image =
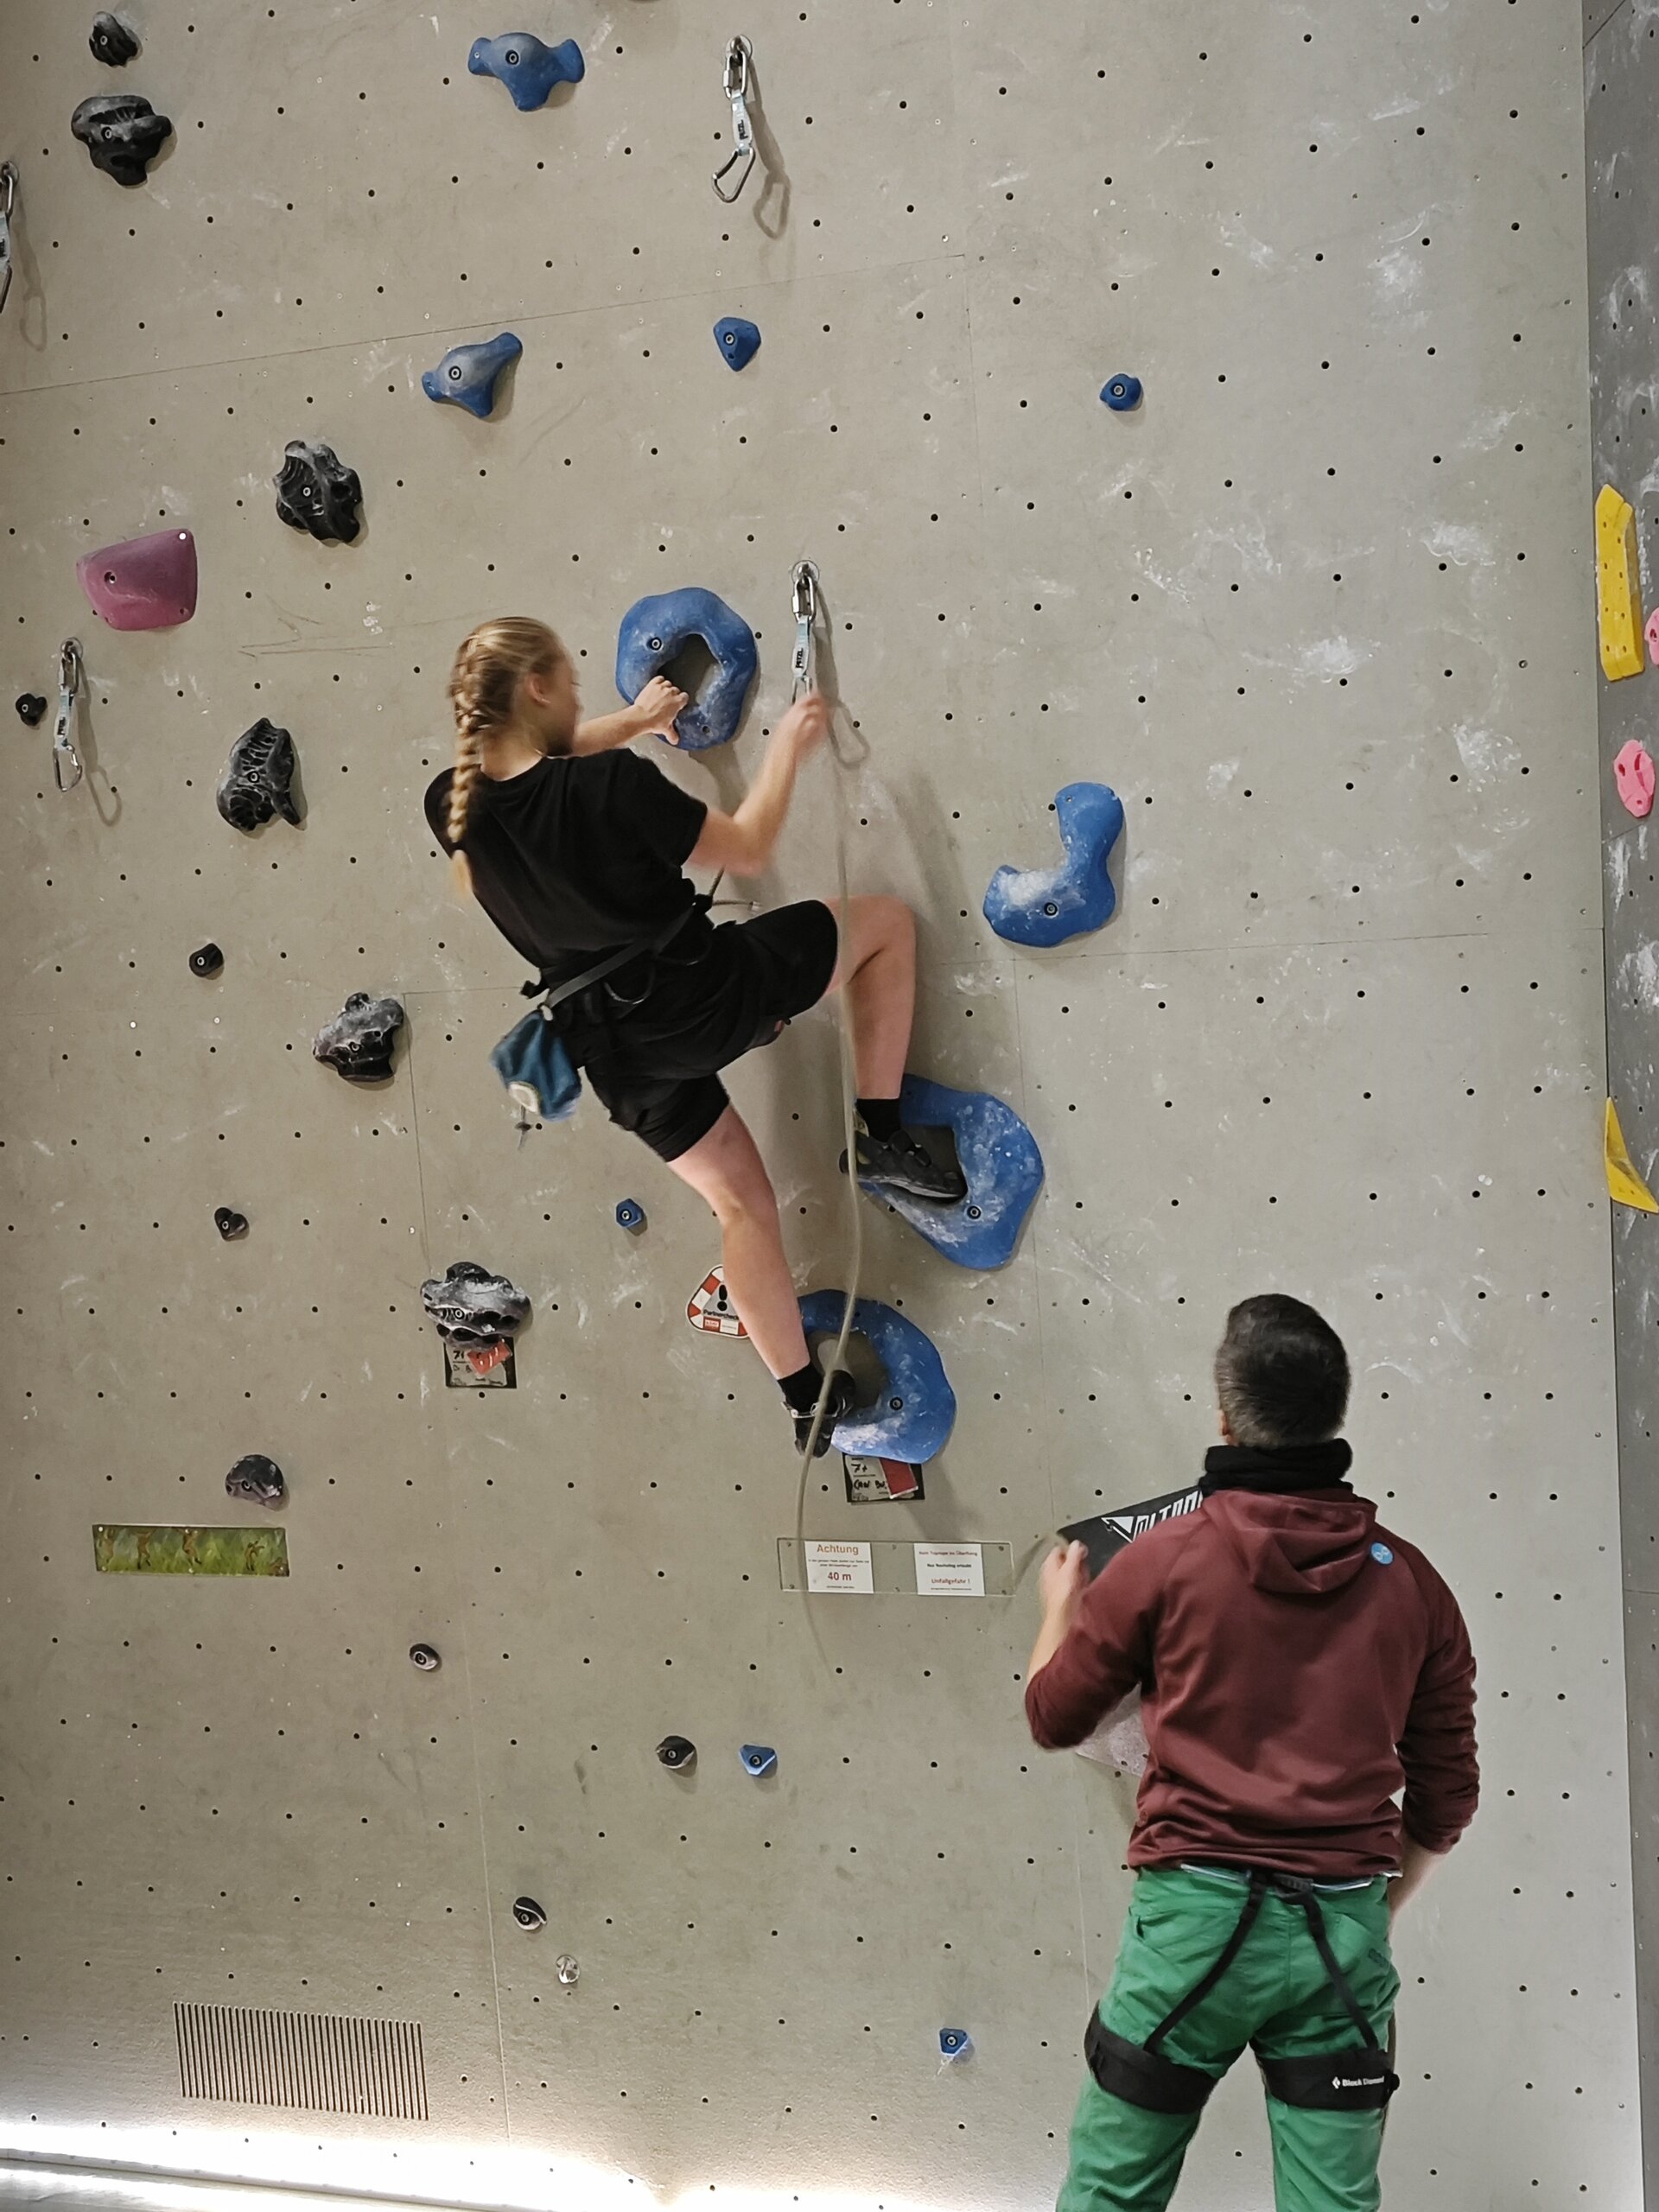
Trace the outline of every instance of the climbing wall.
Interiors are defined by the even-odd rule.
[[[1659,524],[1659,436],[1651,420],[1659,200],[1648,156],[1659,120],[1659,47],[1652,8],[1587,4],[1584,27],[1593,488],[1611,486],[1632,505],[1639,568],[1637,632],[1659,588],[1654,531]],[[1652,1424],[1656,1374],[1651,1304],[1659,1274],[1655,1217],[1637,1207],[1613,1208],[1616,1344],[1619,1375],[1618,1435],[1624,1540],[1638,2013],[1644,2085],[1651,2085],[1659,2042],[1654,1942],[1659,1925],[1659,1795],[1656,1795],[1654,1712],[1659,1685],[1659,1524],[1654,1515]],[[1659,917],[1653,881],[1652,824],[1623,804],[1613,766],[1628,747],[1653,747],[1659,677],[1637,645],[1643,674],[1599,682],[1609,1085],[1636,1167],[1651,1181],[1659,1160],[1659,1098],[1651,1035]],[[1659,2196],[1659,2158],[1650,2086],[1644,2101],[1647,2196]]]
[[[1029,1746],[1020,1707],[1037,1552],[1057,1524],[1185,1481],[1212,1433],[1207,1362],[1230,1300],[1271,1287],[1315,1300],[1350,1341],[1361,1478],[1458,1586],[1479,1650],[1487,1802],[1471,1839],[1402,1930],[1403,2077],[1385,2157],[1397,2212],[1640,2201],[1611,1289],[1599,1135],[1605,1086],[1578,13],[1566,0],[1134,10],[1076,0],[537,0],[531,28],[582,46],[586,78],[528,114],[466,60],[505,20],[385,0],[132,0],[143,54],[118,78],[63,0],[12,0],[0,16],[0,151],[21,168],[14,291],[0,323],[0,589],[5,690],[52,693],[62,639],[84,639],[83,785],[53,789],[49,731],[10,721],[0,753],[9,1046],[0,1132],[10,1299],[0,1699],[0,2150],[500,2203],[1042,2204],[1058,2179],[1086,2011],[1105,1981],[1128,1891],[1124,1779]],[[1014,1595],[906,1595],[903,1553],[880,1551],[870,1596],[783,1589],[798,1480],[775,1400],[751,1353],[683,1318],[717,1250],[696,1203],[594,1109],[516,1149],[486,1051],[519,1009],[520,967],[450,892],[418,802],[448,751],[442,677],[467,627],[507,609],[552,619],[603,710],[620,615],[643,593],[714,588],[757,631],[762,675],[741,741],[675,776],[730,803],[787,696],[791,564],[819,563],[836,682],[868,757],[810,771],[766,900],[829,890],[837,808],[855,888],[903,890],[923,918],[918,1070],[1008,1099],[1038,1135],[1048,1181],[1012,1263],[971,1275],[868,1209],[863,1281],[934,1338],[961,1405],[919,1504],[851,1505],[834,1457],[807,1484],[809,1538],[1007,1546]],[[804,1288],[845,1286],[834,1026],[817,1014],[734,1078],[772,1164]],[[1116,917],[1052,953],[1004,944],[979,912],[993,870],[1053,858],[1056,791],[1088,778],[1122,796]],[[503,1269],[533,1296],[512,1391],[448,1390],[418,1285],[460,1257]],[[79,554],[169,526],[199,541],[202,598],[188,627],[116,635],[79,597]],[[280,1524],[285,1580],[96,1574],[93,1524]],[[1245,2212],[1268,2189],[1259,2089],[1242,2069],[1211,2107],[1180,2201],[1193,2212]],[[241,838],[213,804],[231,741],[262,715],[294,732],[305,820]],[[283,529],[270,481],[289,439],[326,439],[364,480],[365,529],[349,549]],[[353,989],[397,994],[409,1016],[389,1088],[353,1090],[311,1058],[310,1039]],[[118,87],[153,99],[175,134],[142,187],[97,174],[67,126],[78,100]],[[525,349],[493,420],[429,404],[419,379],[450,346],[507,328]],[[734,30],[753,41],[762,172],[725,208],[707,178],[732,149],[721,59]],[[247,1452],[286,1471],[281,1523],[221,1488]],[[762,348],[734,377],[710,335],[720,316],[752,318]],[[670,1732],[699,1746],[690,1776],[652,1756]],[[1143,380],[1138,410],[1100,404],[1116,372]]]

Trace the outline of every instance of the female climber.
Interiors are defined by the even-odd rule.
[[[537,620],[510,617],[482,624],[459,647],[448,686],[456,720],[456,761],[426,791],[425,817],[463,887],[549,988],[572,979],[619,948],[638,943],[640,954],[556,1008],[560,1038],[615,1123],[635,1133],[709,1205],[720,1224],[727,1291],[792,1415],[798,1449],[805,1449],[823,1378],[808,1351],[772,1185],[753,1136],[730,1102],[718,1072],[841,985],[848,989],[857,1077],[856,1168],[861,1179],[946,1205],[965,1195],[960,1171],[939,1166],[899,1117],[899,1099],[914,1010],[915,930],[909,907],[886,895],[796,903],[744,922],[712,926],[684,868],[755,876],[770,865],[800,768],[828,734],[828,708],[815,694],[783,715],[748,796],[728,815],[684,792],[627,745],[647,734],[669,737],[686,696],[656,677],[631,709],[583,722],[572,661],[552,631]],[[855,1403],[851,1376],[833,1374],[817,1449]]]

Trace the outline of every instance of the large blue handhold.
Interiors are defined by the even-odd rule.
[[[518,32],[492,39],[478,38],[470,50],[467,67],[471,74],[493,76],[506,86],[518,110],[527,111],[543,107],[554,89],[561,84],[580,82],[585,73],[585,61],[576,41],[569,38],[550,48],[529,33]]]
[[[753,359],[762,341],[757,325],[742,318],[725,317],[714,325],[714,336],[723,357],[734,371],[741,371]]]
[[[935,1458],[949,1440],[957,1405],[937,1349],[917,1325],[880,1301],[860,1299],[855,1304],[853,1331],[866,1338],[884,1369],[887,1386],[874,1407],[857,1411],[836,1427],[831,1440],[836,1448],[853,1457],[887,1458],[921,1465]],[[840,1332],[846,1294],[825,1289],[800,1300],[803,1330],[834,1339]]]
[[[1007,941],[1046,949],[1103,925],[1115,911],[1116,898],[1106,863],[1123,826],[1123,808],[1116,792],[1102,784],[1076,783],[1062,788],[1055,801],[1065,860],[1052,870],[999,868],[987,890],[982,912],[994,931]]]
[[[758,668],[758,651],[753,633],[743,619],[714,593],[694,587],[641,599],[624,616],[619,633],[615,678],[618,692],[632,703],[652,678],[662,673],[693,637],[701,638],[716,664],[716,672],[701,699],[690,702],[676,718],[674,726],[683,750],[698,752],[728,743],[735,734]]]
[[[1001,1268],[1012,1256],[1027,1217],[1044,1179],[1044,1161],[1031,1130],[1012,1108],[987,1093],[961,1091],[918,1077],[906,1077],[899,1103],[902,1120],[906,1128],[950,1128],[968,1187],[964,1198],[946,1206],[868,1182],[861,1185],[869,1197],[888,1205],[944,1257],[976,1271]]]
[[[494,410],[498,382],[506,367],[522,356],[522,340],[508,331],[491,340],[457,346],[448,351],[435,368],[423,372],[421,387],[430,400],[460,405],[480,419],[487,419]]]

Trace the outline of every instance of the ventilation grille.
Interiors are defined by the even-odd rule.
[[[200,2004],[176,2004],[175,2015],[182,2095],[188,2098],[421,2120],[429,2118],[421,2027],[416,2023]]]

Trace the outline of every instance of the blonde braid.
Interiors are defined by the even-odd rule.
[[[507,727],[514,717],[520,683],[527,674],[543,672],[556,665],[563,650],[556,634],[545,625],[529,618],[509,617],[485,622],[468,635],[457,652],[447,686],[456,722],[456,747],[448,803],[447,832],[458,885],[465,893],[472,890],[470,873],[462,847],[482,766],[484,738]]]

